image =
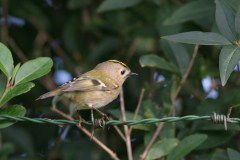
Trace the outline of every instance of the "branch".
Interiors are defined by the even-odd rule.
[[[180,90],[181,90],[182,86],[182,85],[186,80],[188,76],[194,62],[195,58],[196,57],[199,46],[200,45],[196,44],[194,49],[194,53],[193,54],[190,62],[186,72],[183,77],[181,81],[181,83],[178,87],[175,93],[174,97],[172,101],[172,104],[171,111],[175,110],[174,109],[174,101],[178,95]]]
[[[118,126],[114,125],[113,126],[116,130],[122,139],[126,142],[126,138],[125,137],[121,131]],[[110,122],[112,120],[111,116],[110,118]]]
[[[119,159],[116,154],[117,153],[115,153],[106,146],[94,136],[93,136],[92,140],[95,142],[108,153],[111,157],[112,158],[116,160],[120,160]],[[52,109],[53,111],[58,113],[64,117],[72,121],[74,120],[72,117],[57,109],[58,108],[51,107],[51,111]],[[91,137],[91,133],[86,129],[77,125],[76,125],[79,129],[83,131],[87,136]]]
[[[138,113],[142,102],[144,91],[145,93],[145,89],[143,88],[141,92],[139,100],[135,113],[133,120],[136,120]],[[133,126],[130,126],[129,130],[128,135],[131,135],[131,131],[132,133]]]
[[[131,142],[130,135],[127,133],[129,133],[128,126],[126,125],[124,125],[124,129],[126,138],[126,144],[128,156],[128,160],[133,160],[132,153]],[[120,98],[121,108],[123,119],[123,121],[126,121],[125,107],[124,105],[123,90],[121,86],[120,93]]]
[[[149,150],[155,141],[161,130],[165,122],[160,122],[158,126],[156,131],[155,131],[154,135],[150,141],[148,145],[144,151],[142,155],[140,155],[140,160],[144,160],[145,159],[147,155]],[[166,116],[165,114],[164,119]]]
[[[1,23],[2,21],[1,34],[1,42],[7,46],[8,40],[8,0],[2,0],[2,4],[1,2],[2,8],[2,18]]]

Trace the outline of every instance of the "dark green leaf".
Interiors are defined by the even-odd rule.
[[[234,132],[232,131],[226,131],[228,132],[224,131],[220,132],[221,131],[214,131],[216,132],[212,132],[208,134],[208,137],[201,145],[196,148],[197,150],[200,149],[207,149],[214,148],[225,143],[229,141],[229,140],[234,134]]]
[[[157,159],[167,155],[179,142],[179,140],[174,138],[169,138],[171,139],[165,139],[157,142],[152,146],[147,155],[146,160],[148,160]]]
[[[114,50],[118,45],[118,43],[119,39],[114,37],[112,37],[101,41],[90,56],[91,61],[92,60],[95,60],[104,55],[105,56],[106,56],[113,51],[114,51]]]
[[[143,67],[154,67],[170,71],[177,73],[179,73],[175,67],[167,62],[166,60],[156,55],[145,55],[141,57],[140,60],[140,65]]]
[[[17,148],[20,153],[24,153],[27,155],[28,159],[37,159],[37,152],[36,154],[34,143],[33,145],[34,140],[32,139],[32,135],[28,132],[27,131],[25,128],[21,127],[15,127],[15,125],[12,126],[4,129],[1,129],[1,133],[5,140],[13,143]],[[17,159],[21,159],[19,155]]]
[[[146,148],[154,135],[154,133],[152,132],[146,132],[144,135],[144,144]],[[156,140],[158,140],[157,138]]]
[[[71,10],[78,9],[81,7],[85,6],[87,3],[88,2],[90,1],[87,0],[69,0],[67,3],[67,8]]]
[[[159,135],[160,139],[173,138],[175,138],[175,131],[176,133],[175,129],[175,125],[174,127],[173,123],[165,123],[163,126],[163,127],[160,134]]]
[[[15,81],[15,85],[30,81],[40,77],[44,75],[50,71],[53,64],[52,60],[50,58],[46,57],[39,57],[39,58],[32,60],[29,61],[23,64],[20,68],[16,76]]]
[[[190,62],[190,58],[189,55],[185,49],[182,44],[178,43],[170,43],[170,46],[172,50],[176,60],[179,68],[182,75],[183,77],[188,67]]]
[[[183,157],[189,153],[198,146],[205,140],[207,139],[207,135],[201,134],[194,134],[196,135],[192,135],[185,138],[181,141],[180,142],[170,153],[167,158],[167,160],[177,160]]]
[[[5,74],[9,81],[11,79],[13,70],[14,68],[12,55],[10,51],[4,44],[0,43],[0,70],[2,70],[4,74]]]
[[[231,7],[232,10],[233,8],[234,13],[237,12],[238,8],[239,0],[223,0],[224,3],[230,7]]]
[[[240,60],[240,48],[234,45],[230,45],[232,46],[224,46],[222,50],[221,51],[219,59],[219,68],[220,72],[221,82],[223,86],[225,85],[230,75]]]
[[[231,8],[227,5],[221,0],[216,0],[216,22],[219,29],[222,34],[223,35],[230,41],[233,43],[235,41],[237,41],[235,29],[234,23],[235,21],[235,17],[234,13]]]
[[[227,149],[227,150],[229,158],[231,159],[229,160],[239,160],[240,154],[240,153],[230,148]]]
[[[161,4],[157,13],[156,23],[157,29],[161,36],[163,36],[175,34],[179,33],[182,28],[182,24],[181,23],[173,25],[167,26],[163,24],[163,22],[166,18],[171,16],[174,11],[178,9],[178,6],[176,4],[172,3],[163,3],[165,4]]]
[[[208,17],[211,15],[214,15],[215,7],[213,1],[205,0],[198,0],[196,1],[190,2],[176,10],[171,17],[167,18],[164,22],[165,25],[170,25],[178,23],[182,23],[191,20],[195,20],[203,18]]]
[[[172,35],[168,36],[164,36],[160,38],[176,42],[187,43],[191,44],[208,45],[229,45],[231,44],[227,39],[220,35],[215,33],[209,32],[191,31],[193,32],[188,32]]]
[[[239,40],[240,36],[239,38],[240,34],[240,3],[238,6],[237,14],[236,12],[235,19],[235,27],[236,33],[238,37],[237,37]]]
[[[0,103],[0,107],[8,101],[14,97],[27,92],[31,90],[30,89],[34,87],[34,83],[28,82],[18,85],[12,89],[12,90],[7,93],[5,97],[4,97]]]
[[[3,159],[7,159],[8,156],[9,158],[9,156],[14,149],[15,148],[14,144],[10,142],[5,142],[7,143],[3,143],[1,146],[0,155],[0,159],[5,160]]]
[[[1,73],[0,76],[0,100],[3,93],[4,93],[5,87],[5,80],[3,75]]]
[[[119,9],[123,9],[125,8],[134,6],[140,3],[143,0],[130,0],[132,1],[126,0],[106,0],[104,1],[103,1],[97,9],[97,11],[98,13],[107,11]]]
[[[9,106],[5,108],[0,110],[0,115],[18,116],[24,116],[26,112],[26,110],[23,106],[17,105],[12,105],[10,106]],[[0,124],[0,128],[5,128],[15,123],[17,121],[8,121],[10,120],[2,121],[1,119]]]
[[[230,160],[228,157],[227,151],[222,149],[215,148],[214,151],[214,152],[211,159],[209,160]]]

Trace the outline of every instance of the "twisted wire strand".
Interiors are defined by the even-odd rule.
[[[128,120],[124,122],[123,121],[113,120],[106,122],[106,125],[131,125],[144,124],[148,124],[162,122],[173,122],[185,120],[193,121],[198,120],[212,120],[214,124],[215,123],[240,123],[240,118],[219,118],[219,115],[217,115],[214,113],[212,113],[216,115],[208,116],[200,116],[190,115],[182,117],[169,117],[157,119],[158,118],[151,118],[140,120]],[[40,118],[30,118],[21,116],[17,116],[1,115],[0,118],[0,122],[3,121],[27,121],[37,123],[48,123],[60,125],[69,124],[77,125],[78,124],[78,120],[71,121],[71,120],[54,119]],[[89,125],[93,125],[92,122],[88,121],[84,121],[81,123]]]

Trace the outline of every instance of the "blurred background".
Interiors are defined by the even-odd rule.
[[[180,82],[182,76],[163,69],[141,67],[139,60],[141,56],[151,54],[160,56],[177,68],[187,68],[194,50],[194,45],[185,44],[173,45],[159,37],[189,31],[219,32],[215,23],[215,5],[213,0],[206,2],[206,13],[191,18],[187,18],[183,21],[169,25],[164,25],[163,21],[168,18],[178,9],[195,0],[124,0],[120,3],[111,4],[104,6],[104,1],[78,0],[1,0],[1,42],[7,45],[13,55],[15,65],[20,62],[24,62],[39,57],[51,57],[54,63],[50,73],[37,80],[34,80],[35,86],[31,91],[14,98],[5,105],[22,104],[27,110],[26,117],[38,118],[64,119],[62,116],[51,110],[52,104],[52,98],[36,101],[39,96],[49,91],[81,74],[94,68],[98,63],[112,59],[118,60],[127,64],[132,71],[139,74],[126,80],[123,86],[124,92],[125,106],[128,113],[127,118],[131,119],[137,106],[142,87],[146,89],[139,114],[142,119],[149,118],[162,118],[164,114],[168,114],[172,103],[170,98],[173,84]],[[75,159],[98,160],[112,159],[102,148],[97,145],[75,126],[71,125],[60,126],[52,124],[39,124],[28,122],[18,122],[10,127],[0,130],[1,134],[2,146],[0,153],[2,159],[57,159],[66,160]],[[229,107],[239,101],[239,66],[235,69],[225,87],[220,86],[218,57],[221,46],[200,46],[197,56],[186,82],[183,86],[174,104],[176,111],[175,116],[196,115],[210,115],[213,111],[226,114]],[[181,121],[175,124],[169,123],[165,124],[157,140],[174,137],[180,140],[186,136],[195,133],[203,133],[210,136],[217,135],[211,144],[204,144],[190,155],[187,159],[196,159],[203,156],[211,158],[226,154],[226,146],[240,149],[239,125],[234,126],[227,132],[222,131],[223,126],[217,127],[198,121],[193,122]],[[139,159],[156,129],[156,124],[149,124],[142,127],[134,127],[131,137],[131,141],[134,159]],[[118,155],[119,159],[127,159],[127,152],[125,143],[113,127],[105,131],[99,139]],[[100,110],[106,113],[114,119],[120,119],[120,103],[119,98]],[[72,109],[67,99],[57,103],[57,108],[67,114]],[[85,120],[90,120],[90,111],[82,111],[82,115]],[[238,0],[231,0],[230,5],[235,12]],[[75,112],[72,117],[79,118]],[[96,117],[101,117],[98,113],[94,113]],[[91,131],[92,127],[84,126]],[[232,116],[238,116],[236,111]],[[119,126],[123,133],[123,127]],[[180,57],[175,54],[179,53]]]

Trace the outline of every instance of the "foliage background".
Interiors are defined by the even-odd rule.
[[[12,53],[15,64],[39,57],[51,57],[55,63],[49,74],[38,80],[34,80],[35,86],[30,92],[21,95],[9,101],[4,107],[13,104],[22,104],[27,110],[26,117],[40,117],[56,119],[64,119],[60,115],[50,110],[52,99],[35,101],[40,95],[89,70],[99,63],[111,59],[115,59],[126,63],[132,71],[138,73],[138,77],[131,77],[124,84],[124,95],[127,114],[127,119],[132,119],[142,87],[146,89],[138,118],[162,118],[164,114],[169,115],[171,105],[175,107],[175,116],[196,115],[209,115],[214,111],[218,113],[226,114],[228,109],[231,105],[239,103],[239,86],[240,76],[239,67],[232,73],[226,85],[222,86],[220,81],[219,66],[219,56],[222,46],[200,46],[192,68],[176,99],[171,99],[175,93],[176,89],[186,71],[193,53],[195,45],[189,44],[171,43],[159,37],[183,32],[198,31],[220,33],[215,22],[215,13],[216,9],[214,0],[206,0],[184,9],[173,21],[170,16],[177,10],[196,1],[192,0],[118,0],[114,3],[109,3],[110,0],[100,1],[76,0],[34,0],[1,0],[2,7],[8,7],[8,27],[1,25],[1,42],[7,44]],[[1,153],[5,159],[90,159],[94,160],[111,159],[109,155],[92,141],[76,127],[71,125],[61,126],[50,124],[38,124],[27,122],[19,122],[9,127],[1,130]],[[190,135],[204,134],[208,136],[207,140],[187,155],[185,159],[201,160],[228,159],[227,148],[240,150],[239,125],[229,125],[228,131],[224,131],[222,125],[214,125],[209,122],[196,121],[192,122],[186,121],[174,123],[165,123],[156,141],[158,143],[165,139],[172,139],[179,141]],[[156,124],[135,127],[131,135],[131,140],[134,159],[139,159],[154,133],[156,129]],[[127,152],[125,143],[112,126],[111,129],[104,132],[99,139],[117,154],[120,159],[127,159]],[[140,57],[146,55],[158,55],[174,67],[179,73],[173,72],[165,68],[142,68],[139,62]],[[121,117],[119,98],[101,110],[116,119]],[[238,0],[222,0],[236,13],[238,9]],[[64,106],[69,106],[69,101],[65,101],[57,103],[57,108],[68,114],[70,110]],[[160,151],[155,147],[156,151],[152,150],[149,154],[148,159],[152,159]],[[82,111],[83,119],[90,120],[90,111]],[[234,109],[231,117],[238,117],[238,110]],[[77,114],[72,115],[77,119]],[[84,126],[90,130],[91,127]],[[123,126],[119,128],[123,131]]]

